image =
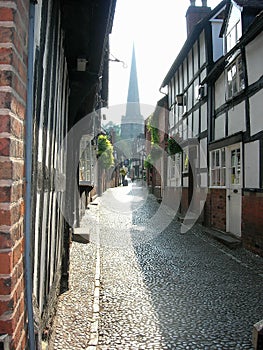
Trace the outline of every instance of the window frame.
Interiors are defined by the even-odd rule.
[[[212,151],[210,151],[210,187],[216,188],[214,187],[226,188],[226,158],[226,148],[224,147],[222,148],[216,149]]]
[[[240,93],[245,87],[244,67],[242,58],[241,54],[239,54],[232,60],[226,68],[226,89],[227,99],[231,99]]]

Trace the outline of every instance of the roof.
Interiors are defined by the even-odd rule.
[[[263,0],[234,0],[234,2],[238,5],[242,7],[246,7],[263,9]]]
[[[200,34],[207,25],[211,17],[213,17],[222,8],[230,1],[228,0],[222,0],[209,14],[209,15],[204,18],[204,19],[197,23],[194,29],[188,37],[180,52],[171,67],[163,81],[161,87],[159,88],[162,88],[166,86],[174,75],[179,66],[180,66],[185,58],[192,47],[194,43],[199,36]]]

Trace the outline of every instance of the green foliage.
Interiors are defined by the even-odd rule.
[[[167,151],[168,149],[168,154],[170,155],[174,155],[178,153],[181,153],[182,152],[182,148],[180,146],[174,138],[170,137],[168,140]]]
[[[151,156],[149,153],[144,161],[144,167],[147,169],[149,169],[153,167],[153,163],[152,165],[153,162],[151,158]]]
[[[113,148],[112,144],[111,143],[108,139],[106,135],[100,135],[98,138],[98,144],[97,159],[98,157],[100,164],[104,167],[102,168],[108,169],[112,166],[114,165]]]
[[[153,120],[153,116],[152,114],[149,118],[147,125],[147,128],[151,135],[151,144],[159,144],[159,135],[158,128],[154,125],[157,123]]]
[[[120,169],[120,173],[121,175],[126,176],[127,172],[127,171],[124,167]]]

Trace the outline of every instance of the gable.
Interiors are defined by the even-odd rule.
[[[241,12],[240,8],[238,7],[234,4],[233,3],[229,10],[229,14],[227,19],[227,23],[225,27],[225,52],[228,52],[235,46],[242,35],[242,31]]]

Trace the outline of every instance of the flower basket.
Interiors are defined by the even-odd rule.
[[[169,155],[174,155],[178,153],[181,153],[182,151],[182,149],[175,139],[171,137],[171,138],[168,139],[167,146],[167,150]]]

